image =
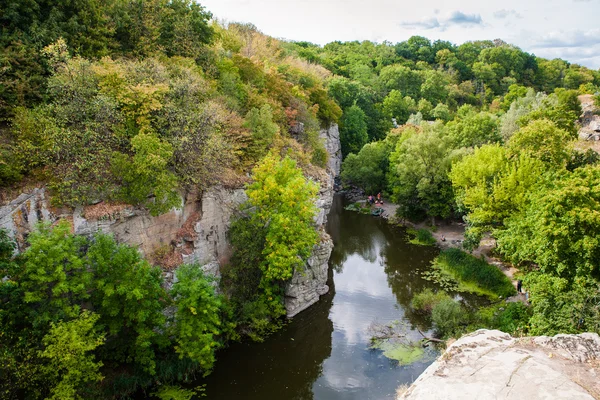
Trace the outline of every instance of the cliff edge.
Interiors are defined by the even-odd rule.
[[[577,335],[564,335],[516,338],[497,330],[479,330],[463,337],[449,346],[445,352],[405,391],[399,394],[398,399],[440,400],[463,399],[525,399],[529,400],[542,399],[600,399],[600,337],[595,333],[585,333]]]

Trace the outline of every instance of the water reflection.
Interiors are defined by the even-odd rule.
[[[419,315],[413,315],[408,308],[414,293],[432,284],[422,279],[420,270],[425,269],[437,253],[437,249],[407,244],[403,230],[391,228],[383,220],[350,212],[343,212],[342,197],[336,197],[328,222],[328,231],[332,237],[335,245],[330,262],[330,292],[317,304],[295,318],[285,329],[269,338],[263,344],[238,344],[220,353],[215,371],[206,381],[208,399],[314,399],[319,400],[392,399],[399,384],[413,382],[430,362],[415,363],[406,367],[401,367],[386,358],[378,351],[369,349],[370,334],[368,329],[372,322],[385,323],[404,319],[413,325],[423,326],[424,322]],[[412,335],[419,338],[415,330]]]

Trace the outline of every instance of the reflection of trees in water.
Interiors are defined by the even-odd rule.
[[[430,323],[424,316],[412,311],[411,304],[413,296],[426,288],[436,289],[437,287],[434,283],[424,280],[421,275],[422,271],[426,269],[438,252],[436,248],[409,244],[404,230],[388,226],[380,226],[386,237],[388,245],[382,249],[381,256],[385,260],[384,267],[389,285],[396,298],[398,303],[404,310],[404,315],[411,325],[416,326],[426,330],[430,328]]]
[[[333,287],[331,293],[322,297],[320,302],[310,308],[308,312],[304,312],[295,317],[284,329],[267,338],[264,343],[246,343],[236,344],[217,354],[216,370],[207,378],[199,383],[207,383],[207,398],[218,400],[243,399],[252,400],[279,399],[296,399],[308,400],[313,398],[312,385],[321,374],[323,361],[331,355],[331,338],[334,325],[328,317],[333,297]]]
[[[332,209],[328,218],[327,229],[333,240],[334,244],[334,249],[331,256],[330,263],[337,272],[343,271],[343,265],[349,255],[358,254],[366,260],[374,263],[377,259],[378,241],[381,241],[381,233],[377,227],[373,217],[349,212],[343,212],[344,201],[342,195],[334,196]]]

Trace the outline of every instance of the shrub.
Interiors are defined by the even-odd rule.
[[[431,246],[436,244],[436,240],[433,236],[430,230],[424,228],[419,229],[407,228],[407,233],[415,237],[408,241],[413,244],[427,246]]]
[[[491,265],[484,261],[466,253],[458,249],[451,248],[442,251],[438,257],[434,260],[434,265],[438,267],[445,273],[453,277],[459,284],[460,290],[488,296],[492,298],[500,297],[507,297],[515,294],[515,289],[509,279],[496,267]]]
[[[449,298],[445,298],[433,307],[431,318],[436,327],[436,329],[441,336],[446,337],[460,334],[460,325],[466,325],[468,321],[468,316],[459,303]]]
[[[442,291],[434,292],[430,289],[425,289],[421,292],[416,294],[411,301],[411,305],[413,309],[426,313],[431,313],[434,307],[443,301],[451,300],[449,295]]]

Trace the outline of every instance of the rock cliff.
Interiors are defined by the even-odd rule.
[[[325,223],[333,202],[335,176],[339,175],[341,166],[341,147],[338,126],[333,124],[329,129],[320,131],[320,136],[324,141],[329,157],[327,168],[327,176],[322,180],[317,201],[318,213],[315,219],[315,223],[321,230],[320,241],[315,247],[311,256],[303,269],[297,269],[286,288],[285,297],[285,304],[288,317],[292,317],[316,303],[322,295],[328,292],[330,288],[326,285],[328,273],[328,263],[333,247],[333,242],[331,238],[324,230]]]
[[[600,395],[599,369],[600,365],[600,338],[597,334],[587,333],[576,335],[565,335],[516,338],[497,330],[479,330],[461,338],[448,347],[444,354],[425,371],[398,399],[417,399],[422,400],[447,399],[529,399],[597,399]]]
[[[229,248],[226,236],[232,214],[237,207],[247,199],[242,189],[227,189],[219,185],[209,189],[200,196],[190,195],[183,199],[183,206],[156,217],[151,216],[144,210],[130,206],[100,203],[91,206],[72,209],[66,208],[59,209],[51,207],[45,188],[37,188],[21,195],[7,205],[0,207],[0,228],[5,228],[16,241],[18,251],[23,250],[25,239],[37,223],[43,221],[53,223],[60,219],[67,219],[72,221],[74,233],[85,235],[101,232],[113,234],[118,241],[138,248],[147,258],[161,258],[160,262],[168,270],[183,262],[197,262],[204,266],[205,270],[214,275],[219,275],[219,263],[228,256]],[[167,277],[172,276],[167,271]]]
[[[153,218],[146,210],[130,206],[101,203],[95,205],[75,208],[54,208],[50,204],[46,188],[36,188],[19,196],[0,208],[0,228],[5,228],[17,243],[17,252],[22,250],[27,236],[38,222],[43,221],[53,223],[60,219],[71,220],[75,234],[89,235],[99,231],[113,234],[118,241],[137,247],[142,253],[164,267],[167,281],[172,281],[172,269],[183,262],[201,264],[207,273],[218,276],[220,265],[227,262],[230,252],[227,233],[233,213],[247,198],[243,189],[233,189],[215,185],[201,194],[188,194],[182,198],[182,207]],[[338,126],[333,124],[329,129],[320,131],[330,155],[326,175],[322,180],[317,202],[318,213],[314,220],[321,232],[321,237],[305,267],[296,271],[286,290],[286,308],[290,317],[312,305],[328,290],[326,283],[329,256],[333,247],[331,239],[323,230],[333,199],[333,179],[340,172],[341,158]]]

